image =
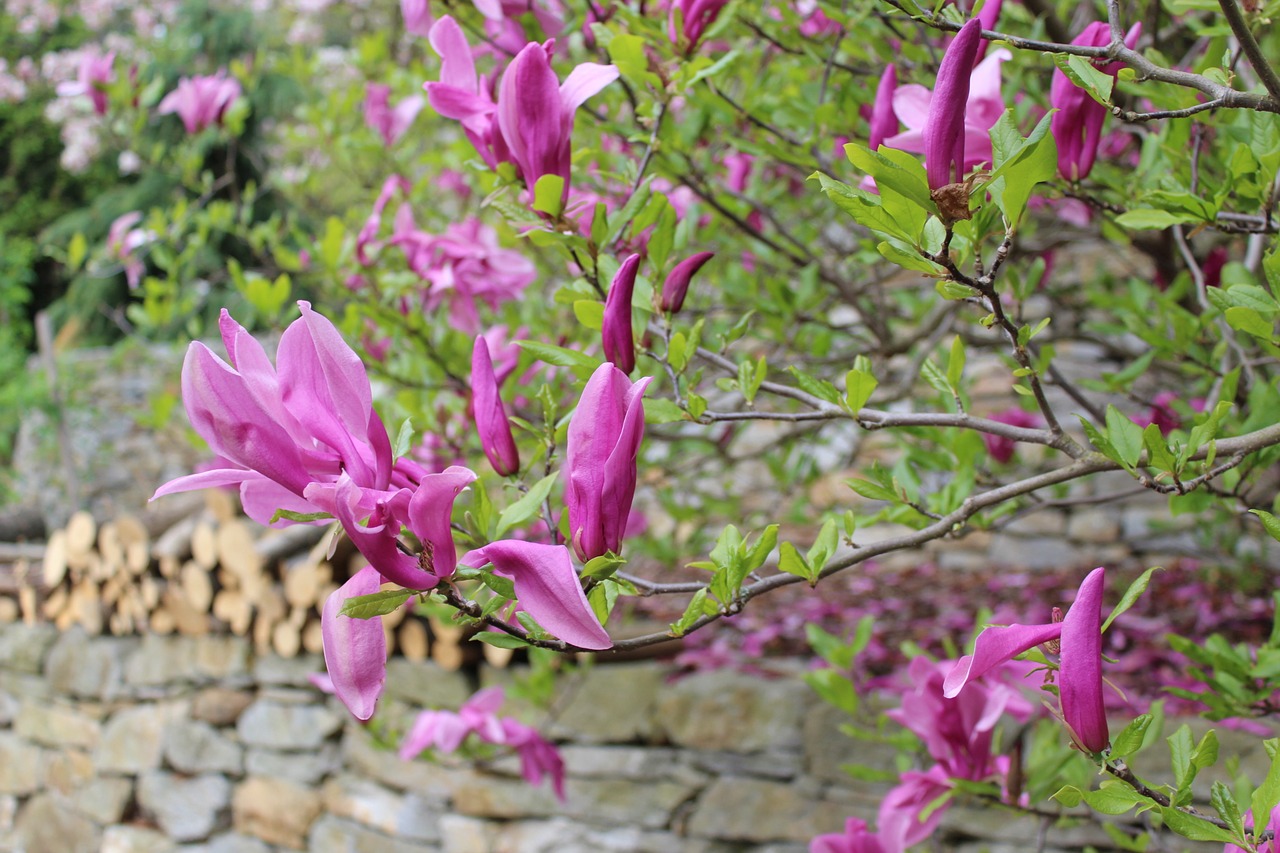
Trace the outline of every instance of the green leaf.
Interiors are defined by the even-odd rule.
[[[1148,461],[1151,466],[1164,470],[1174,472],[1178,471],[1179,467],[1176,459],[1169,448],[1162,432],[1157,424],[1151,423],[1143,431],[1143,442],[1148,454]]]
[[[708,589],[704,587],[695,592],[679,621],[670,625],[670,634],[674,637],[682,637],[697,620],[703,616],[707,600]]]
[[[997,128],[992,128],[993,157],[996,165],[992,180],[986,186],[1011,228],[1016,228],[1021,219],[1031,195],[1038,184],[1053,179],[1057,173],[1058,157],[1056,143],[1049,132],[1050,116],[1046,115],[1038,124],[1029,137],[1022,139],[1014,126],[1013,137],[1018,144],[1012,150],[1005,148],[996,153],[997,141]],[[1000,121],[1009,120],[1011,126],[1010,110]]]
[[[470,640],[505,649],[518,649],[528,647],[529,643],[518,637],[504,632],[492,631],[481,631],[472,636]]]
[[[780,547],[779,566],[780,571],[803,578],[811,583],[815,580],[816,574],[805,559],[799,552],[795,545],[788,541],[783,541]]]
[[[1134,605],[1147,588],[1154,572],[1160,570],[1160,566],[1149,568],[1131,584],[1115,607],[1102,625],[1101,631],[1105,632],[1115,619]]]
[[[807,555],[807,561],[815,578],[821,572],[838,547],[839,541],[838,527],[834,518],[828,518],[823,524],[817,537]]]
[[[946,379],[952,389],[959,389],[966,362],[966,352],[962,337],[957,334],[953,339],[949,357]]]
[[[771,524],[766,527],[753,547],[745,556],[744,567],[746,573],[755,571],[761,567],[772,552],[778,541],[778,524]]]
[[[409,450],[411,446],[414,434],[414,430],[411,418],[406,418],[402,423],[398,431],[396,439],[393,448],[393,457],[399,458],[405,455]]]
[[[811,395],[833,404],[839,404],[842,399],[839,392],[832,383],[826,380],[816,378],[802,371],[798,367],[792,366],[787,369],[793,374],[802,390]]]
[[[1108,405],[1106,413],[1107,438],[1118,454],[1120,460],[1127,468],[1133,468],[1140,459],[1143,448],[1143,429],[1123,414],[1112,405]]]
[[[933,276],[942,276],[946,274],[946,270],[940,265],[921,256],[918,251],[908,252],[889,242],[879,242],[876,247],[877,251],[888,260],[906,269],[924,273]]]
[[[1112,759],[1120,759],[1130,757],[1140,749],[1144,741],[1146,733],[1154,720],[1154,716],[1150,714],[1143,714],[1131,721],[1128,726],[1112,740],[1112,746],[1109,754]]]
[[[603,324],[604,304],[594,300],[576,300],[573,304],[574,313],[580,324],[586,329],[593,331],[601,331]]]
[[[534,198],[533,209],[538,212],[545,213],[554,218],[559,216],[562,211],[565,186],[564,178],[559,175],[548,173],[538,178],[534,187]]]
[[[561,367],[579,368],[593,372],[601,364],[597,359],[577,351],[535,341],[521,340],[516,342],[521,348],[529,352],[543,362]]]
[[[662,424],[688,420],[689,415],[671,400],[664,398],[644,398],[643,403],[646,424]]]
[[[67,266],[71,272],[78,272],[87,255],[88,247],[87,241],[84,235],[80,232],[76,232],[71,239],[67,251]]]
[[[367,619],[390,614],[405,604],[414,592],[407,590],[388,590],[365,595],[352,597],[345,600],[339,611],[339,615],[357,619]]]
[[[1188,814],[1176,808],[1162,807],[1160,811],[1166,828],[1184,837],[1194,841],[1211,841],[1221,843],[1235,843],[1238,839],[1231,833],[1213,824],[1202,818]]]
[[[832,179],[821,173],[815,173],[810,177],[817,179],[823,192],[841,209],[850,215],[855,221],[876,233],[902,240],[909,243],[913,241],[913,236],[907,233],[884,207],[882,200],[875,195]]]
[[[1097,101],[1105,106],[1110,106],[1114,78],[1094,66],[1089,58],[1079,56],[1062,54],[1053,54],[1053,60],[1060,70],[1077,86],[1085,90]]]
[[[865,406],[878,385],[878,381],[870,373],[855,368],[846,374],[846,395],[845,400],[850,410],[855,413]]]
[[[650,185],[653,179],[650,175],[641,185],[615,215],[609,217],[609,231],[604,241],[598,245],[602,249],[611,246],[618,238],[649,200],[651,193]]]
[[[891,489],[881,484],[866,479],[857,478],[846,481],[847,485],[858,494],[870,500],[896,502],[900,499],[898,494]]]
[[[1280,541],[1280,520],[1274,515],[1261,509],[1251,509],[1248,511],[1259,518],[1268,534],[1275,540]]]
[[[500,538],[509,530],[525,523],[537,516],[543,503],[547,498],[559,474],[559,470],[542,478],[516,501],[504,509],[499,518],[496,535]]]
[[[1236,839],[1244,840],[1244,826],[1240,807],[1225,784],[1216,780],[1211,784],[1211,804],[1222,820],[1229,825],[1231,832]]]
[[[1190,214],[1177,214],[1162,210],[1147,208],[1140,208],[1127,211],[1117,216],[1116,222],[1127,229],[1134,230],[1162,230],[1177,224],[1184,224],[1198,221],[1198,218]]]
[[[845,153],[852,164],[873,178],[881,189],[888,188],[912,202],[926,214],[937,214],[936,206],[932,200],[923,166],[910,154],[887,148],[875,153],[856,143],[845,144]],[[908,235],[913,241],[915,235]]]
[[[1227,309],[1224,314],[1228,323],[1232,328],[1246,333],[1266,341],[1271,341],[1275,338],[1273,321],[1251,308],[1237,306]]]
[[[332,515],[326,512],[302,513],[281,508],[276,510],[268,523],[272,525],[281,520],[288,520],[301,523],[310,523],[315,521],[333,519]]]

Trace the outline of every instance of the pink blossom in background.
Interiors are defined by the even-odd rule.
[[[813,38],[841,30],[841,25],[827,16],[816,0],[795,0],[794,6],[797,14],[803,19],[800,28],[800,33],[809,38]]]
[[[846,823],[844,832],[817,836],[810,842],[809,853],[887,853],[881,844],[877,835],[869,830],[865,821],[857,818],[848,818]]]
[[[432,235],[415,228],[410,208],[403,205],[397,215],[395,232],[390,243],[401,247],[409,267],[430,285],[424,296],[422,309],[432,313],[448,302],[450,321],[459,329],[470,334],[478,333],[481,325],[477,306],[483,304],[494,310],[504,303],[518,298],[536,276],[536,266],[520,252],[500,248],[495,230],[475,217],[448,226],[442,235]]]
[[[954,139],[944,134],[934,136],[942,161],[929,172],[931,182],[955,175],[958,169],[960,178],[973,168],[990,162],[992,158],[989,131],[1006,109],[1001,94],[1000,64],[1013,56],[1007,49],[996,49],[974,68],[968,80],[967,98],[963,103],[962,125],[956,125],[950,129],[962,134]],[[884,140],[884,144],[892,148],[917,153],[926,153],[926,167],[929,166],[924,133],[935,93],[916,83],[897,87],[893,97],[894,112],[907,130]],[[958,163],[951,161],[954,154],[963,152],[963,161]],[[954,120],[957,113],[953,105],[947,116]],[[972,29],[968,38],[976,44],[977,38]]]
[[[455,712],[444,710],[428,710],[420,713],[402,743],[399,755],[404,760],[410,760],[429,748],[447,754],[457,751],[469,735],[475,735],[485,743],[512,748],[520,758],[523,778],[532,785],[540,784],[544,778],[550,778],[554,792],[561,801],[565,801],[564,780],[564,763],[557,749],[534,729],[510,717],[499,716],[498,712],[504,700],[503,687],[490,687],[476,693]]]
[[[543,175],[556,175],[563,179],[562,204],[568,199],[571,165],[571,139],[574,117],[579,106],[620,76],[616,66],[591,63],[579,63],[561,85],[550,63],[552,42],[542,45],[530,42],[510,63],[503,74],[497,97],[497,120],[503,138],[520,175],[531,192]]]
[[[715,22],[723,8],[728,5],[728,0],[673,0],[670,7],[668,21],[668,35],[673,44],[683,45],[687,54],[692,52],[708,28]],[[679,12],[680,28],[677,30],[677,12]]]
[[[1050,92],[1050,104],[1058,110],[1051,118],[1051,131],[1058,146],[1059,158],[1059,174],[1067,181],[1080,181],[1087,177],[1093,166],[1099,150],[1102,127],[1107,114],[1107,107],[1097,101],[1083,89],[1077,86],[1059,69],[1054,69]],[[1109,24],[1105,22],[1095,22],[1088,25],[1071,44],[1083,46],[1107,46],[1111,39]],[[1132,49],[1141,33],[1141,24],[1136,22],[1126,35],[1125,44]],[[1113,76],[1117,75],[1121,65],[1113,62],[1100,65],[1102,71]]]
[[[982,432],[982,438],[988,453],[994,460],[1002,464],[1007,463],[1013,458],[1017,445],[1016,441],[1008,437]],[[1038,416],[1017,407],[1013,407],[987,416],[990,420],[1016,427],[1031,429],[1040,427],[1041,421]]]
[[[367,125],[380,134],[388,147],[394,145],[406,132],[424,105],[423,99],[419,96],[413,96],[403,99],[393,108],[389,105],[390,86],[371,83],[366,85],[366,95],[364,105],[364,117]]]
[[[893,109],[894,94],[897,88],[897,77],[895,64],[887,65],[879,81],[869,119],[868,149],[875,151],[888,138],[896,135],[899,130],[899,121]]]
[[[428,36],[433,24],[429,0],[400,0],[400,7],[406,30],[410,34],[422,37]]]
[[[181,78],[176,88],[162,99],[157,108],[157,115],[176,113],[182,121],[187,132],[193,134],[218,123],[229,106],[241,93],[240,83],[234,78],[228,77],[225,71],[219,71],[216,75]]]
[[[364,266],[372,265],[374,258],[370,253],[380,251],[382,244],[375,239],[381,226],[383,214],[387,205],[397,192],[408,195],[411,190],[411,185],[408,180],[398,175],[392,175],[386,178],[375,202],[371,213],[358,233],[356,241],[356,256],[359,263]]]
[[[557,0],[473,0],[473,5],[486,18],[486,29],[491,36],[496,36],[501,46],[506,47],[504,35],[510,34],[519,39],[512,52],[517,52],[527,41],[519,19],[530,12],[545,37],[556,37],[564,28],[564,5]]]
[[[134,290],[139,284],[145,271],[145,266],[137,254],[137,250],[157,238],[153,231],[133,227],[142,221],[142,214],[137,210],[122,215],[112,222],[106,240],[106,257],[119,261],[123,266],[129,287]]]
[[[660,310],[673,313],[680,311],[687,294],[692,278],[715,254],[710,252],[699,252],[682,260],[675,265],[665,279],[661,292],[658,304]]]
[[[1173,430],[1181,427],[1181,418],[1172,407],[1172,403],[1179,399],[1174,392],[1165,391],[1156,394],[1146,415],[1132,417],[1133,422],[1142,427],[1154,424],[1158,427],[1162,435],[1167,437]]]
[[[110,52],[104,55],[93,53],[85,53],[81,58],[76,81],[59,84],[56,89],[58,95],[64,97],[89,96],[96,114],[106,115],[108,104],[106,88],[114,78],[114,66],[115,52]]]

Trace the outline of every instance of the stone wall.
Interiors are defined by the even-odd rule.
[[[0,627],[0,850],[15,853],[252,853],[302,849],[326,853],[535,853],[727,853],[733,851],[800,853],[814,833],[839,830],[850,814],[872,818],[888,784],[853,781],[840,766],[853,761],[891,768],[893,754],[884,746],[852,740],[838,731],[842,719],[793,678],[769,679],[723,671],[670,681],[670,669],[658,663],[597,664],[562,679],[555,718],[525,716],[560,743],[568,770],[567,803],[521,780],[515,759],[503,757],[484,767],[401,761],[377,741],[378,728],[364,728],[308,683],[307,674],[322,667],[317,658],[254,657],[249,644],[235,636],[89,638],[76,629],[60,635],[48,625]],[[477,685],[429,664],[392,660],[379,723],[401,731],[415,710],[428,706],[457,707]],[[941,850],[1015,852],[1037,833],[1037,823],[992,811],[951,810]],[[1049,852],[1108,846],[1097,827],[1082,825],[1051,832]],[[479,675],[486,685],[512,678],[511,670],[486,670]]]

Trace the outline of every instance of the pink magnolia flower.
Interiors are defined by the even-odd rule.
[[[115,58],[115,51],[102,55],[87,52],[81,58],[76,81],[59,84],[56,89],[58,96],[69,97],[87,95],[91,101],[96,114],[106,115],[108,104],[106,88],[114,78],[113,66]]]
[[[509,40],[502,37],[508,33],[518,40],[513,52],[517,52],[527,42],[519,19],[527,13],[531,13],[544,34],[550,37],[558,35],[564,26],[564,6],[557,0],[473,0],[473,6],[486,18],[486,31],[504,45]]]
[[[640,254],[632,254],[622,264],[613,278],[605,301],[602,330],[602,343],[606,358],[615,365],[625,374],[629,374],[635,367],[635,350],[632,323],[632,300],[640,259]]]
[[[487,743],[511,747],[520,757],[523,777],[531,784],[540,784],[544,777],[550,776],[557,798],[564,800],[564,763],[558,751],[534,729],[512,718],[498,716],[497,712],[504,700],[503,687],[491,687],[478,692],[464,703],[456,713],[445,710],[428,710],[419,714],[401,746],[400,757],[408,761],[430,747],[446,754],[456,751],[472,733]]]
[[[475,217],[448,226],[443,235],[432,235],[415,228],[411,209],[403,205],[397,213],[395,231],[390,242],[401,247],[409,267],[430,285],[423,300],[423,310],[434,312],[448,302],[451,323],[458,329],[474,334],[481,326],[477,305],[484,304],[494,311],[503,303],[516,299],[536,277],[536,266],[521,253],[500,247],[495,230]]]
[[[1091,753],[1099,753],[1108,746],[1109,737],[1103,702],[1101,667],[1101,608],[1105,569],[1099,568],[1091,572],[1081,584],[1076,598],[1063,621],[1032,625],[1013,624],[985,629],[977,639],[973,655],[962,657],[947,676],[944,685],[944,696],[956,697],[974,678],[1034,647],[1055,640],[1060,640],[1061,650],[1057,677],[1062,717],[1076,744]]]
[[[1017,443],[1014,439],[1003,436],[983,432],[982,437],[988,453],[995,461],[1002,464],[1007,463],[1012,459],[1016,450]],[[988,416],[991,420],[1017,427],[1032,429],[1040,426],[1040,419],[1035,415],[1017,407],[1013,407]]]
[[[700,252],[686,258],[675,265],[664,281],[659,301],[659,310],[673,314],[680,311],[687,294],[692,278],[715,254],[710,252]]]
[[[585,386],[577,408],[570,420],[564,471],[567,480],[565,497],[569,516],[570,541],[579,558],[586,561],[609,552],[619,553],[636,486],[636,459],[644,431],[643,395],[652,378],[646,376],[633,384],[624,373],[608,362],[598,367]]]
[[[1132,417],[1133,422],[1144,428],[1151,424],[1156,424],[1162,435],[1167,437],[1173,430],[1181,426],[1181,418],[1171,405],[1179,398],[1174,392],[1165,391],[1156,394],[1146,415]]]
[[[200,342],[192,342],[182,368],[182,398],[193,427],[222,461],[222,467],[174,479],[159,488],[153,497],[215,486],[239,485],[246,514],[266,525],[278,508],[302,513],[329,512],[304,496],[312,483],[335,483],[344,472],[358,489],[385,490],[392,482],[391,447],[384,425],[372,406],[372,394],[365,368],[329,320],[312,311],[309,303],[301,300],[302,317],[286,328],[279,345],[275,368],[261,345],[224,310],[219,323],[230,363],[224,362]]]
[[[136,253],[143,246],[157,238],[153,231],[133,227],[143,219],[140,211],[133,211],[122,215],[113,221],[109,229],[106,241],[106,253],[108,257],[120,262],[123,266],[129,287],[133,289],[138,286],[145,271],[145,265]]]
[[[385,684],[386,641],[381,616],[368,619],[356,619],[338,613],[347,598],[377,593],[382,580],[374,567],[368,566],[356,573],[341,587],[329,595],[322,610],[322,642],[327,671],[335,694],[358,720],[366,721],[372,716]]]
[[[973,69],[965,86],[958,86],[957,78],[969,65],[960,63],[976,45],[978,38],[974,27],[960,47],[966,48],[964,57],[958,57],[949,70],[952,87],[940,95],[917,84],[898,86],[893,95],[894,112],[908,130],[884,140],[884,145],[901,150],[925,154],[931,189],[949,183],[945,179],[957,174],[961,177],[973,168],[990,162],[992,158],[989,131],[1005,110],[1000,91],[1000,64],[1012,57],[1005,48],[993,51]],[[935,145],[938,165],[931,168],[929,150],[926,145],[925,130],[935,99],[949,107],[940,108],[936,119],[938,130],[931,138]],[[963,141],[957,142],[941,130],[943,117],[948,119],[948,127]],[[962,90],[967,93],[957,104]],[[958,115],[962,123],[955,123]],[[940,69],[939,80],[943,79]]]
[[[364,104],[364,116],[367,125],[379,133],[388,147],[392,146],[401,138],[411,125],[424,104],[422,98],[418,96],[407,97],[393,108],[389,105],[390,86],[370,83],[366,87],[366,96]]]
[[[356,257],[361,265],[368,266],[374,262],[371,253],[381,249],[382,244],[376,241],[377,233],[381,227],[382,219],[386,206],[397,192],[407,195],[412,188],[408,180],[398,175],[392,175],[386,178],[373,207],[372,211],[356,237]]]
[[[811,840],[808,853],[887,853],[876,834],[868,830],[866,822],[857,818],[848,818],[846,822],[844,833],[822,834]]]
[[[556,175],[563,179],[561,205],[568,199],[571,165],[571,139],[574,115],[581,104],[617,78],[620,74],[615,66],[586,63],[578,65],[561,85],[550,63],[552,41],[542,45],[530,42],[514,59],[503,74],[497,100],[497,122],[511,158],[526,186],[531,190],[543,175]]]
[[[1059,158],[1059,172],[1065,180],[1082,181],[1091,171],[1099,151],[1102,129],[1107,113],[1107,108],[1093,99],[1088,93],[1071,82],[1061,70],[1055,69],[1050,90],[1050,104],[1058,110],[1051,118],[1051,131],[1058,146]],[[1086,46],[1105,46],[1110,44],[1110,28],[1107,22],[1094,22],[1087,26],[1071,44]],[[1136,22],[1126,35],[1125,44],[1132,49],[1141,31],[1141,24]],[[1107,63],[1099,66],[1105,73],[1115,76],[1120,69],[1120,63]]]
[[[599,622],[586,598],[566,547],[518,540],[501,540],[470,552],[462,558],[461,564],[478,568],[490,563],[495,574],[512,579],[519,605],[552,635],[580,649],[601,650],[612,647],[612,641]]]
[[[509,476],[519,471],[519,455],[499,392],[499,386],[485,336],[476,336],[473,348],[471,377],[474,415],[483,450],[496,472],[503,476]]]
[[[225,71],[219,71],[216,75],[181,78],[176,88],[162,99],[157,109],[158,115],[177,113],[189,134],[194,134],[220,121],[226,110],[241,93],[241,86],[235,78],[228,77]]]

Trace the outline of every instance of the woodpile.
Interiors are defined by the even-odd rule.
[[[284,657],[321,652],[320,612],[327,597],[366,563],[348,541],[325,526],[295,525],[281,529],[264,528],[242,515],[234,493],[212,489],[183,502],[168,497],[149,512],[99,521],[87,512],[77,512],[43,544],[0,543],[0,623],[48,621],[63,631],[77,624],[91,635],[106,633],[120,636],[147,633],[195,635],[229,633],[249,638],[260,653],[274,652]],[[430,659],[451,670],[484,657],[499,666],[510,660],[510,651],[467,642],[464,627],[402,608],[382,618],[390,652],[415,660]]]

